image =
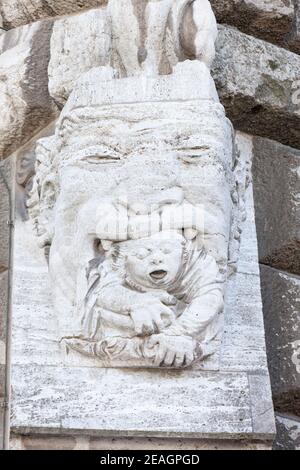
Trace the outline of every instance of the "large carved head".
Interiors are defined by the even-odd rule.
[[[80,79],[61,114],[54,137],[41,142],[38,147],[36,175],[30,206],[39,234],[43,236],[42,243],[51,245],[49,261],[55,299],[62,316],[74,308],[74,304],[82,299],[86,291],[86,268],[90,260],[101,255],[98,250],[103,239],[97,235],[97,225],[107,214],[101,213],[101,207],[115,207],[126,199],[130,214],[125,214],[125,231],[122,238],[114,241],[129,241],[127,218],[140,206],[146,207],[143,216],[151,214],[151,207],[176,207],[182,204],[201,205],[205,213],[202,237],[205,248],[214,257],[225,275],[233,252],[230,248],[239,232],[239,209],[242,204],[242,185],[237,181],[236,168],[241,173],[234,150],[232,126],[225,116],[208,69],[204,64],[188,61],[176,65],[172,75],[156,77],[135,77],[116,79],[112,70],[100,68],[91,70]],[[172,241],[172,256],[165,251],[166,245],[159,236],[149,242],[150,258],[135,250],[128,256],[127,267],[136,282],[145,282],[150,286],[162,285],[176,275],[180,263],[181,241],[175,237]],[[162,269],[152,269],[152,262],[159,256],[163,256]],[[183,80],[190,84],[186,87],[181,86]],[[196,227],[181,226],[191,230]]]

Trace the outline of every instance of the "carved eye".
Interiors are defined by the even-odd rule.
[[[165,245],[161,247],[161,251],[165,254],[170,254],[172,252],[172,248],[171,245]]]
[[[151,251],[151,249],[143,248],[141,248],[136,252],[134,254],[137,258],[141,260],[146,258],[150,253]]]
[[[120,157],[115,157],[109,156],[111,157],[100,155],[92,155],[85,157],[85,160],[90,163],[98,164],[113,163],[120,160]]]

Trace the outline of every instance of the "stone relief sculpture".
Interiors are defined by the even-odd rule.
[[[62,112],[54,136],[38,141],[36,173],[28,206],[42,246],[49,250],[49,266],[55,307],[59,321],[59,336],[67,349],[89,357],[103,367],[158,367],[183,368],[202,362],[216,351],[226,296],[226,281],[236,263],[243,210],[243,195],[247,179],[235,150],[232,127],[221,106],[208,67],[213,59],[216,24],[209,2],[205,0],[158,0],[154,1],[110,0],[107,6],[111,21],[114,50],[110,66],[93,68],[79,79]],[[168,41],[172,43],[178,60],[170,60]],[[197,61],[184,60],[190,49]],[[127,17],[122,14],[125,7],[130,11]],[[194,29],[186,26],[188,20]]]
[[[208,0],[141,0],[108,0],[108,13],[111,21],[112,33],[112,43],[118,65],[117,68],[125,70],[126,76],[141,74],[151,75],[165,73],[168,68],[167,62],[169,58],[169,67],[178,61],[188,58],[195,58],[210,66],[214,57],[215,49],[214,44],[217,34],[217,27],[215,18]]]
[[[217,35],[217,27],[215,18],[208,0],[108,0],[106,8],[90,11],[91,19],[87,26],[83,42],[81,35],[74,52],[68,43],[68,37],[76,35],[79,25],[76,17],[63,23],[55,24],[52,42],[52,48],[58,52],[51,58],[49,66],[49,87],[51,94],[55,101],[60,107],[64,105],[74,85],[74,73],[76,78],[93,66],[112,66],[116,77],[121,78],[130,76],[143,75],[152,76],[172,73],[172,68],[179,62],[188,59],[197,59],[209,67],[214,57],[215,49],[214,43]]]

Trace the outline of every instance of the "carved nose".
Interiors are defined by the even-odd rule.
[[[156,258],[152,258],[152,264],[158,265],[162,263],[164,261],[160,258],[162,257],[154,257]]]

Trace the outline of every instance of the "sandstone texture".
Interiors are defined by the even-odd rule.
[[[276,46],[244,34],[232,28],[220,27],[217,45],[217,54],[212,71],[221,100],[229,116],[236,128],[246,132],[270,138],[295,147],[300,146],[300,110],[298,100],[297,90],[300,72],[300,60],[299,56]]]
[[[257,229],[259,234],[258,246],[260,262],[291,273],[300,274],[300,151],[277,143],[273,141],[256,137],[253,141],[253,181],[254,187]]]
[[[1,0],[0,7],[0,13],[2,16],[2,21],[4,29],[9,29],[30,23],[49,17],[73,14],[89,8],[99,7],[108,1],[106,0]]]
[[[300,415],[300,304],[300,278],[266,266],[261,265],[261,274],[262,294],[264,309],[264,313],[266,332],[266,340],[274,404],[277,410]]]
[[[292,28],[295,15],[295,8],[292,0],[278,0],[272,1],[262,0],[210,0],[219,23],[225,23],[236,27],[240,30],[246,33],[284,47],[288,46],[286,37],[290,32]]]

